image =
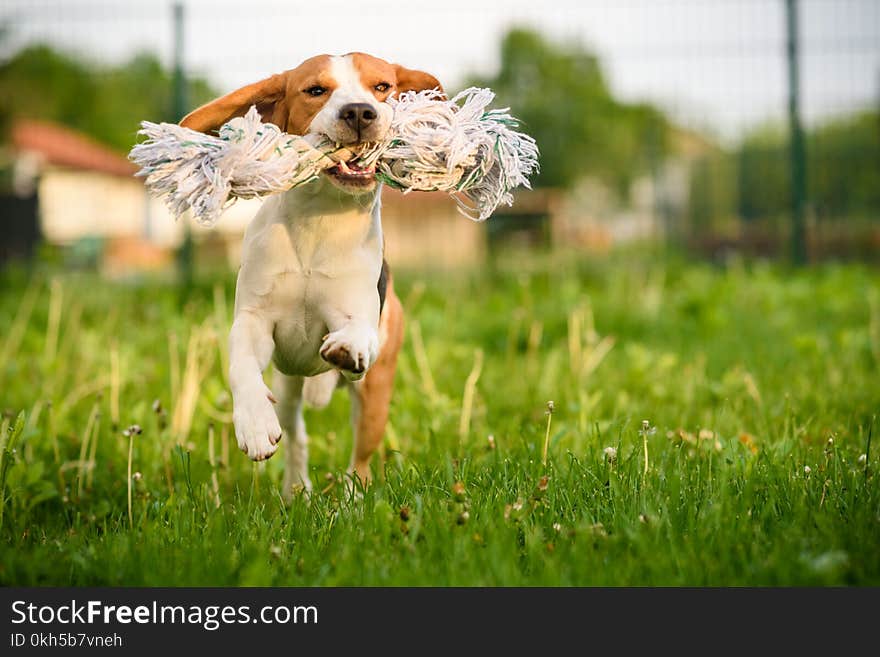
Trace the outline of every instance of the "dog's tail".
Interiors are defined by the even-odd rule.
[[[303,398],[308,405],[313,408],[320,409],[326,407],[329,403],[333,393],[338,384],[339,374],[338,370],[333,369],[316,376],[305,378],[303,386]]]

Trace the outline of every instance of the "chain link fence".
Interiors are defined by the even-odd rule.
[[[499,45],[512,27],[532,30],[564,52],[594,55],[609,91],[622,104],[655,108],[667,119],[662,140],[668,146],[616,188],[590,176],[559,192],[575,215],[617,227],[638,216],[627,237],[664,239],[715,255],[733,249],[771,256],[788,254],[797,189],[793,189],[789,101],[792,90],[787,55],[787,7],[798,10],[799,113],[804,143],[805,184],[802,195],[808,255],[875,258],[880,250],[880,3],[873,0],[574,0],[545,3],[522,2],[475,3],[456,0],[424,8],[398,0],[362,2],[212,2],[193,0],[177,3],[70,0],[7,0],[0,10],[0,55],[7,98],[0,102],[4,130],[31,105],[35,117],[55,120],[97,137],[118,150],[137,125],[111,129],[126,103],[135,104],[134,117],[175,120],[181,109],[293,65],[314,53],[359,50],[432,71],[452,91],[475,79],[490,79],[504,62]],[[78,62],[87,88],[96,98],[84,98],[81,91],[69,91],[70,76],[53,81],[50,63],[37,59],[9,68],[40,43]],[[556,101],[549,113],[565,111],[564,83],[544,71],[521,93],[504,96],[516,109],[533,101],[535,87]],[[30,74],[41,77],[45,96],[73,93],[48,112],[38,98],[23,102],[21,94],[39,92],[15,81]],[[102,96],[101,78],[115,80],[126,93]],[[77,96],[98,108],[87,117],[77,113]],[[131,70],[142,73],[143,85],[121,80]],[[175,85],[173,70],[178,61],[188,82]]]

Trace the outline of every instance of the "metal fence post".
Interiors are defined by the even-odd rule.
[[[805,219],[806,169],[804,139],[800,116],[799,67],[798,0],[785,0],[787,35],[788,107],[790,138],[789,145],[791,192],[791,255],[795,264],[803,264],[807,261]]]
[[[172,109],[172,121],[177,122],[185,115],[187,108],[187,86],[183,62],[184,58],[184,39],[185,13],[183,1],[174,1],[172,6],[173,38]],[[182,293],[185,299],[193,285],[194,258],[194,244],[189,220],[184,221],[184,239],[177,256]]]

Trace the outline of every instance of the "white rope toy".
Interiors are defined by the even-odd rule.
[[[223,210],[238,198],[254,198],[290,189],[316,179],[322,170],[356,158],[361,166],[376,165],[376,180],[403,191],[444,191],[455,196],[461,213],[478,222],[487,219],[501,203],[512,205],[512,190],[519,186],[530,188],[529,176],[538,171],[538,148],[533,138],[515,130],[520,123],[504,109],[486,109],[495,95],[490,89],[470,88],[446,101],[438,90],[407,92],[388,101],[395,111],[385,140],[365,145],[356,152],[315,134],[302,137],[287,134],[272,123],[263,123],[254,106],[242,117],[234,118],[220,128],[218,138],[173,124],[143,122],[140,133],[148,139],[133,147],[128,157],[141,168],[137,175],[145,178],[148,189],[157,196],[165,196],[168,207],[177,218],[190,208],[199,223],[210,226],[216,222]]]

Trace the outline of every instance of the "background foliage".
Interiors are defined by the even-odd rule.
[[[0,64],[0,131],[7,132],[15,118],[52,120],[85,133],[123,153],[127,153],[136,140],[136,134],[142,120],[175,121],[178,117],[172,117],[171,75],[153,54],[143,53],[118,66],[104,66],[44,45],[34,45],[18,52],[7,61]],[[194,107],[216,97],[216,92],[203,78],[188,79],[188,97]]]
[[[668,120],[660,110],[648,104],[629,104],[616,100],[612,94],[598,58],[579,45],[554,43],[531,30],[515,29],[506,34],[500,45],[501,66],[497,75],[487,78],[474,78],[473,84],[490,87],[498,93],[498,103],[515,108],[515,115],[523,120],[525,130],[535,137],[542,150],[542,172],[536,179],[538,185],[567,188],[586,175],[596,176],[625,195],[634,177],[657,165],[668,152],[667,139]]]

